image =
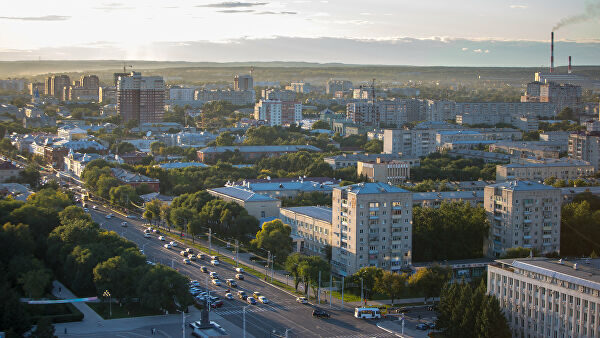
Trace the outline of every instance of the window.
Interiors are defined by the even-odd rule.
[[[369,202],[369,208],[379,208],[379,203],[377,202]]]

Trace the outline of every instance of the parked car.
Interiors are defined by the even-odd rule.
[[[424,323],[420,323],[416,325],[416,329],[421,330],[428,330],[429,328],[430,327],[426,324]]]
[[[244,273],[244,269],[240,267],[239,267],[235,269],[236,272],[244,274],[242,273]]]
[[[246,295],[245,291],[241,290],[237,292],[238,298],[243,299],[241,300],[246,300],[248,296]]]
[[[268,299],[264,296],[259,296],[258,299],[261,303],[265,304],[269,303]]]
[[[237,274],[235,275],[236,279],[240,280],[244,280],[244,275],[242,274]]]
[[[189,283],[190,285],[198,287],[200,286],[200,282],[197,280],[191,280]]]
[[[247,303],[251,304],[252,305],[256,305],[257,303],[255,298],[253,297],[247,297],[246,299]]]
[[[201,266],[200,269],[202,272],[207,273],[208,273],[208,269],[204,266]]]
[[[312,315],[313,317],[322,318],[330,318],[330,314],[322,310],[322,309],[317,308],[313,310]]]
[[[233,300],[234,298],[232,293],[226,293],[225,296],[225,298],[229,300]]]
[[[296,302],[303,304],[308,304],[308,299],[305,297],[297,297],[296,300]]]

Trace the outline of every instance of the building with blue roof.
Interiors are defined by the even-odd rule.
[[[180,169],[190,167],[200,167],[205,168],[209,167],[209,166],[203,163],[197,162],[171,162],[167,163],[163,163],[156,165],[159,167],[166,170],[176,169]]]
[[[329,195],[333,192],[333,186],[338,186],[332,182],[330,184],[319,182],[306,181],[302,179],[297,179],[299,180],[284,182],[248,182],[244,181],[241,186],[242,187],[257,193],[264,194],[277,199],[290,199],[295,197],[302,193],[306,193],[317,192]],[[237,183],[228,183],[227,186],[236,187],[240,187]]]
[[[224,187],[209,189],[206,191],[211,195],[229,202],[233,202],[238,204],[245,208],[249,214],[259,219],[270,217],[277,217],[279,214],[279,209],[281,205],[281,201],[278,200],[267,195],[257,193],[243,187],[237,186],[233,187]]]
[[[593,166],[590,162],[574,159],[566,158],[561,159],[531,159],[519,160],[519,162],[496,166],[496,181],[520,179],[518,180],[529,180],[542,181],[548,178],[552,177],[563,180],[574,180],[578,178],[593,176],[595,171]]]
[[[332,209],[327,207],[319,206],[303,206],[297,207],[281,208],[279,217],[284,223],[289,225],[292,229],[291,233],[294,245],[294,251],[312,255],[320,255],[325,258],[327,254],[327,246],[332,246]]]
[[[499,257],[510,248],[521,247],[537,249],[542,255],[560,251],[561,208],[562,198],[560,189],[532,181],[513,180],[490,185],[484,188],[484,206],[490,225],[489,234],[484,244],[484,251],[488,257]]]

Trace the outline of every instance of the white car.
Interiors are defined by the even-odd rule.
[[[214,279],[212,280],[212,284],[214,284],[216,286],[221,286],[222,283],[221,282],[219,279]]]
[[[166,249],[170,249],[173,247],[171,245],[167,243],[168,244],[164,244],[164,246]]]
[[[104,217],[107,219],[110,219],[114,216],[112,214],[108,214]]]
[[[151,238],[152,237],[151,234],[147,233],[145,233],[144,236],[146,238]]]
[[[93,211],[94,210],[98,210],[98,208],[95,204],[94,206],[92,206]]]
[[[87,208],[83,208],[84,212],[89,212],[89,209]]]
[[[234,296],[230,293],[226,293],[225,296],[225,298],[229,300],[233,300],[234,298]]]
[[[239,267],[234,270],[239,273],[244,273],[244,269]]]
[[[218,266],[220,264],[218,260],[211,260],[211,265],[216,266]]]
[[[185,264],[189,264],[187,265],[191,264],[191,261],[189,259],[185,258],[184,257],[183,262]]]
[[[308,304],[308,299],[305,297],[297,297],[296,300],[296,302],[303,304]]]
[[[258,299],[261,303],[265,304],[269,303],[268,299],[264,296],[259,296]]]
[[[162,241],[165,241],[165,237],[163,236],[159,236],[158,239]]]
[[[122,223],[121,221],[121,226],[123,227],[127,227],[128,225],[127,221],[123,221]]]
[[[177,247],[177,242],[173,241],[172,240],[169,244],[173,247]]]

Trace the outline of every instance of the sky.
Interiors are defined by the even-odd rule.
[[[308,0],[271,1],[267,0],[220,1],[204,0],[20,0],[8,2],[0,14],[0,60],[80,59],[136,59],[170,61],[283,61],[334,62],[362,64],[391,64],[437,66],[543,66],[549,63],[549,36],[552,29],[558,27],[556,34],[555,58],[557,66],[566,64],[568,55],[572,55],[575,64],[600,65],[600,0]]]

